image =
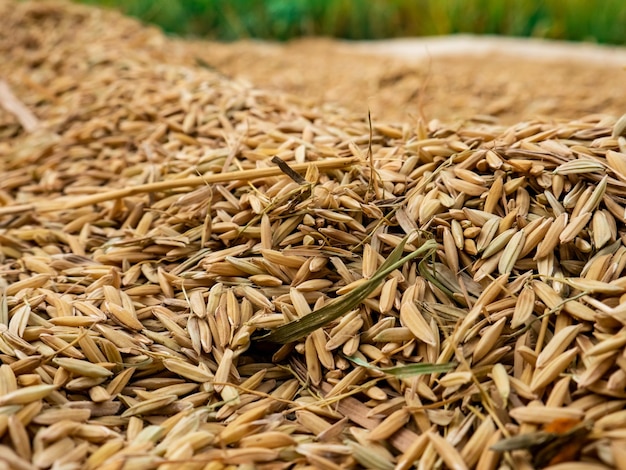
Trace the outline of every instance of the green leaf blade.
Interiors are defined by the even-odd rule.
[[[406,237],[398,245],[372,277],[349,293],[336,299],[327,305],[299,319],[278,327],[269,333],[258,338],[271,342],[284,344],[298,340],[315,330],[331,322],[352,310],[367,298],[389,274],[410,260],[422,256],[428,256],[436,250],[437,244],[434,240],[428,240],[415,251],[400,259],[408,237]]]

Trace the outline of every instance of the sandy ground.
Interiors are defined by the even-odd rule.
[[[333,101],[359,113],[366,113],[369,107],[375,120],[411,121],[420,116],[447,121],[489,115],[507,123],[539,117],[574,119],[588,114],[601,113],[620,115],[626,112],[626,48],[523,39],[461,36],[439,38],[408,39],[368,42],[349,42],[324,39],[303,39],[284,44],[244,41],[230,44],[184,41],[178,43],[188,53],[227,75],[244,79],[260,87],[281,90],[315,102]]]

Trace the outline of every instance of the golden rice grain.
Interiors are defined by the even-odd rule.
[[[552,361],[542,369],[536,369],[530,384],[530,389],[535,392],[544,387],[556,379],[566,368],[578,353],[578,348],[573,348],[564,352],[552,359]]]
[[[81,376],[95,378],[105,378],[113,375],[112,371],[102,366],[85,361],[71,358],[56,358],[52,360],[57,366],[62,367],[66,370],[74,374]]]
[[[395,411],[382,421],[378,426],[371,430],[367,437],[372,441],[383,440],[387,439],[407,423],[411,415],[406,409],[400,409]]]
[[[18,389],[0,396],[0,406],[15,405],[21,405],[45,398],[58,387],[54,385],[41,384],[43,385],[35,385],[28,387]]]
[[[576,420],[581,419],[583,415],[581,411],[576,409],[552,407],[543,407],[539,406],[533,407],[528,407],[511,409],[511,416],[519,422],[530,423],[549,423],[558,419],[569,419]]]
[[[245,437],[240,440],[239,443],[242,447],[251,447],[276,448],[286,447],[295,445],[296,443],[295,439],[288,434],[278,431],[269,431]]]
[[[475,466],[496,430],[492,419],[489,417],[482,422],[475,432],[464,446],[460,454],[461,457],[468,467],[472,467]]]
[[[527,322],[532,314],[535,306],[535,292],[533,288],[527,285],[525,285],[518,297],[513,314],[511,318],[511,327],[515,329]]]
[[[435,345],[435,339],[432,330],[422,315],[417,306],[414,302],[405,302],[401,305],[400,312],[400,318],[403,325],[409,329],[414,336],[427,344]]]
[[[352,452],[352,455],[356,461],[360,463],[365,468],[369,468],[383,470],[390,470],[394,468],[393,461],[393,456],[388,453],[384,447],[373,443],[368,445],[363,445],[363,444],[351,441],[346,441],[346,443]]]
[[[558,332],[543,349],[537,357],[535,365],[537,368],[541,368],[546,365],[569,347],[571,343],[582,329],[583,325],[578,324],[565,327]]]
[[[174,359],[167,359],[163,361],[163,365],[170,371],[190,380],[197,382],[209,382],[214,378],[211,374],[197,366],[192,365],[182,361]]]
[[[469,468],[462,457],[454,447],[444,438],[433,432],[430,431],[426,433],[436,452],[449,468],[457,470],[463,470]]]

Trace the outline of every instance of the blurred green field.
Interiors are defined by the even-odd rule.
[[[116,8],[145,22],[156,24],[169,33],[229,41],[245,38],[257,38],[281,40],[304,36],[326,36],[350,39],[373,39],[465,33],[534,37],[626,45],[626,5],[623,0],[373,0],[78,0],[84,3]]]

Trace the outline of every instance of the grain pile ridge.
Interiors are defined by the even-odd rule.
[[[399,126],[373,122],[329,105],[319,108],[290,96],[255,89],[206,69],[187,67],[163,59],[169,41],[155,31],[112,13],[62,3],[5,1],[0,6],[0,68],[11,92],[38,120],[30,127],[21,112],[4,110],[0,115],[0,460],[2,468],[108,469],[453,468],[608,468],[624,465],[626,391],[626,213],[626,119],[598,114],[574,121],[529,121],[510,126],[432,121]]]

